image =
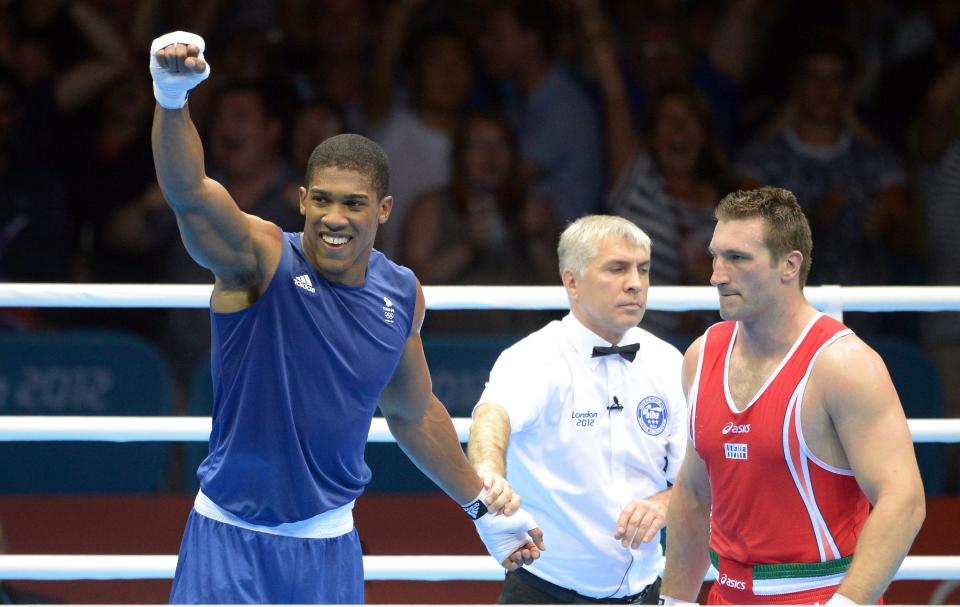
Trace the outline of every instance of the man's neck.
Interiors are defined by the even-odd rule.
[[[816,146],[827,147],[833,146],[838,140],[843,132],[843,125],[841,121],[834,123],[806,121],[801,121],[796,122],[796,132],[799,139],[805,143]]]
[[[764,358],[782,358],[789,350],[817,312],[801,294],[797,298],[793,298],[782,306],[768,310],[762,317],[741,322],[738,341],[742,351],[751,357]]]

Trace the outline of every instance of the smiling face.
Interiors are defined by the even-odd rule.
[[[710,283],[717,288],[720,299],[720,316],[725,320],[749,321],[770,310],[775,309],[783,270],[765,243],[765,220],[757,217],[746,219],[719,220],[716,225],[709,249],[713,258],[713,270]]]
[[[618,343],[629,328],[637,326],[644,315],[649,283],[650,256],[648,248],[636,245],[623,236],[611,235],[596,241],[596,255],[586,264],[580,277],[569,267],[563,270],[563,280],[574,316],[586,327],[612,344]]]
[[[675,95],[663,100],[656,111],[653,128],[653,148],[664,172],[668,175],[678,175],[687,176],[695,173],[704,143],[704,131],[694,111],[682,97]]]
[[[350,286],[360,285],[364,280],[378,226],[388,219],[393,203],[392,196],[379,198],[370,178],[359,172],[331,167],[319,167],[314,172],[308,186],[300,188],[300,210],[305,219],[303,246],[305,252],[323,277],[333,282]]]

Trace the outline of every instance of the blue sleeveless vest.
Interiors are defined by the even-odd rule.
[[[214,393],[213,422],[209,454],[198,470],[202,492],[222,508],[249,522],[267,524],[300,521],[343,505],[359,496],[372,475],[363,458],[370,425],[380,394],[394,372],[411,329],[416,296],[415,279],[411,270],[395,264],[376,250],[372,251],[364,284],[352,288],[324,280],[303,253],[300,233],[284,233],[282,256],[275,274],[261,298],[248,308],[234,313],[212,312],[211,362]]]

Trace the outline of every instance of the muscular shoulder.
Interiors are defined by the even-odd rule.
[[[283,242],[283,233],[276,224],[253,215],[243,214],[248,224],[249,247],[236,247],[241,251],[237,263],[228,269],[221,269],[215,273],[225,290],[263,290],[269,283],[281,258]]]
[[[811,375],[811,385],[821,397],[825,407],[833,413],[839,412],[839,408],[855,404],[870,406],[876,406],[884,402],[891,402],[896,399],[896,393],[884,362],[880,356],[856,335],[850,334],[838,339],[823,350],[815,362]]]
[[[824,349],[816,360],[812,376],[818,380],[827,380],[841,383],[858,380],[865,374],[872,374],[880,371],[887,373],[881,357],[861,339],[852,333],[839,338]]]

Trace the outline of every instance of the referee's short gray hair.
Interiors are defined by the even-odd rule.
[[[597,243],[609,236],[619,236],[636,246],[651,252],[652,244],[649,236],[634,223],[622,217],[609,215],[586,215],[568,225],[561,234],[558,247],[559,269],[562,277],[565,268],[571,268],[576,278],[582,278],[584,270],[597,254]]]

